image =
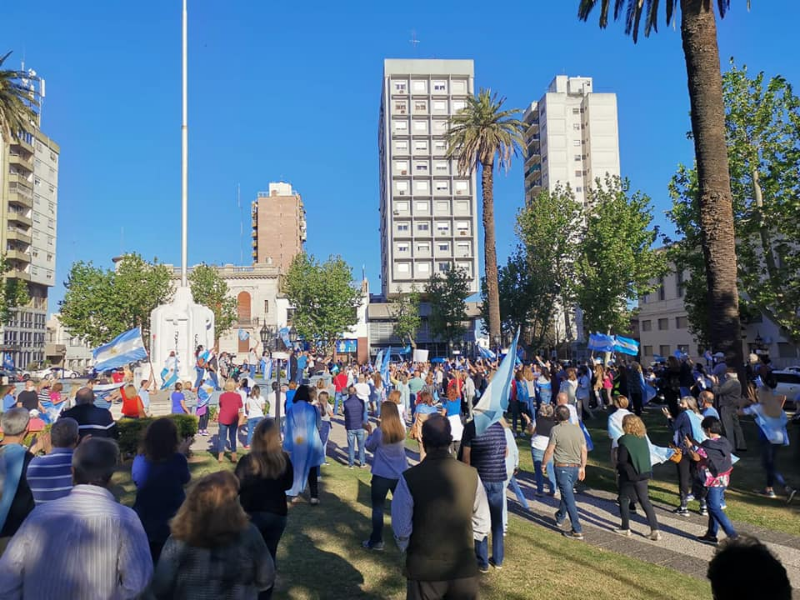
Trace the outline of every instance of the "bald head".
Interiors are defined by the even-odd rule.
[[[563,392],[559,392],[557,395],[556,402],[557,405],[565,405],[569,403],[569,398],[567,393]]]
[[[93,390],[88,387],[82,387],[77,393],[75,399],[77,405],[87,404],[91,404],[95,401],[95,396]]]

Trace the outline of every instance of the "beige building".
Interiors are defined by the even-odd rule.
[[[289,183],[269,183],[269,192],[259,192],[257,198],[252,204],[252,229],[253,263],[277,266],[283,273],[287,270],[295,256],[303,251],[303,245],[307,238],[305,209],[300,194],[295,191]]]
[[[658,281],[653,281],[657,286],[655,291],[640,298],[638,314],[642,361],[646,364],[653,362],[655,356],[667,357],[679,350],[696,360],[702,357],[706,350],[713,350],[701,346],[690,332],[688,317],[684,303],[683,282],[689,273],[677,273],[672,265],[672,269],[667,275]],[[800,364],[800,348],[782,334],[779,327],[765,316],[761,315],[752,321],[742,325],[743,351],[745,355],[757,352],[768,352],[775,366],[779,368]]]
[[[447,137],[450,117],[466,106],[467,98],[474,93],[474,64],[472,60],[416,60],[386,59],[384,65],[379,123],[381,277],[381,290],[384,297],[410,292],[412,285],[422,290],[433,273],[443,273],[453,267],[464,269],[470,280],[470,292],[478,292],[478,272],[476,175],[463,175],[458,172],[455,159],[447,158]]]
[[[523,120],[528,126],[525,135],[527,154],[524,173],[526,201],[530,202],[543,190],[552,190],[558,183],[570,186],[577,200],[585,203],[587,189],[593,186],[596,178],[604,178],[606,174],[620,176],[618,119],[616,93],[595,93],[591,77],[555,76],[540,100],[531,104],[524,114]]]
[[[6,277],[26,282],[31,301],[27,306],[14,311],[10,322],[2,327],[2,343],[0,351],[10,354],[18,368],[25,368],[32,363],[41,363],[45,358],[45,340],[48,291],[55,283],[55,267],[57,230],[59,146],[32,124],[30,131],[21,132],[20,139],[9,142],[0,140],[0,246],[11,267]]]
[[[71,334],[66,330],[60,320],[60,315],[56,312],[46,323],[46,336],[45,355],[49,364],[61,366],[81,374],[87,371],[93,363],[92,348],[78,337]]]

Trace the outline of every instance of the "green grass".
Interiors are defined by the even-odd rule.
[[[321,484],[321,506],[315,507],[303,501],[291,507],[286,531],[281,541],[278,556],[278,586],[275,598],[296,600],[405,599],[405,580],[402,574],[403,557],[392,542],[388,504],[384,537],[387,549],[383,552],[368,552],[360,544],[370,533],[370,474],[368,470],[350,469],[335,463],[324,468]],[[535,596],[540,597],[611,599],[619,598],[669,600],[676,597],[709,598],[710,589],[707,583],[668,569],[563,538],[559,533],[534,524],[518,516],[511,515],[506,545],[505,569],[481,576],[481,598],[504,600],[524,600]],[[113,491],[127,504],[132,503],[134,492],[129,471],[121,470],[115,477]],[[200,454],[190,462],[193,479],[221,468],[210,454]],[[222,468],[233,468],[227,461]]]
[[[731,519],[769,529],[800,536],[800,496],[790,507],[785,504],[786,497],[781,495],[778,499],[769,499],[755,492],[765,487],[765,473],[760,464],[760,450],[757,427],[750,417],[743,417],[742,424],[748,446],[748,452],[738,454],[741,460],[735,465],[731,481],[731,487],[726,491],[727,513]],[[588,487],[613,492],[617,491],[614,473],[610,463],[610,443],[606,427],[608,413],[596,410],[597,419],[585,421],[594,442],[594,450],[590,453],[585,483]],[[653,480],[650,485],[651,500],[678,507],[677,469],[674,463],[669,462],[655,467]],[[800,437],[797,426],[790,426],[791,445],[781,449],[778,462],[779,469],[791,484],[800,488],[800,472],[797,459],[800,452]],[[650,439],[656,445],[667,446],[671,438],[666,419],[658,412],[647,410],[644,417]],[[528,473],[533,473],[529,437],[518,439],[521,469]],[[695,509],[699,506],[696,501],[690,504],[690,509]]]

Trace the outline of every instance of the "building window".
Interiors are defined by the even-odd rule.
[[[576,139],[575,141],[574,139],[573,145],[579,147],[581,146],[581,140]]]
[[[397,81],[399,82],[394,82],[394,87],[395,93],[406,93],[407,89],[407,83],[405,82],[401,82]]]
[[[659,318],[658,321],[658,330],[664,331],[669,329],[669,319],[667,318]]]
[[[399,172],[402,175],[406,175],[408,171],[408,162],[404,161],[396,161],[395,164],[395,170]]]
[[[441,140],[438,140],[434,142],[434,149],[438,152],[445,152],[447,147],[447,145],[445,141]]]
[[[676,328],[677,329],[687,329],[688,327],[688,317],[686,316],[680,316],[675,318]]]
[[[251,316],[251,297],[249,293],[245,291],[238,293],[237,300],[237,316],[240,324],[249,324]]]
[[[428,171],[428,164],[426,163],[415,163],[415,171],[425,173],[429,172]]]
[[[447,130],[447,121],[443,120],[434,120],[433,125],[434,123],[434,130],[437,132],[446,132]]]
[[[447,243],[439,243],[438,246],[438,250],[444,252],[448,252],[449,250],[449,244]]]
[[[418,101],[420,100],[414,102],[414,108],[415,112],[427,112],[427,102],[425,101]]]
[[[573,125],[573,129],[577,131],[579,131],[581,130],[581,126],[580,123],[574,123]]]
[[[400,140],[402,141],[396,141],[395,143],[395,147],[397,152],[407,152],[408,148],[408,142],[404,140]]]
[[[405,121],[395,121],[394,124],[395,131],[406,131],[408,128],[408,123]]]
[[[414,131],[420,133],[422,133],[427,132],[428,126],[428,125],[427,121],[415,120],[414,123]]]
[[[446,174],[449,170],[449,166],[447,162],[438,162],[436,163],[435,164],[435,170],[437,173],[441,173]]]
[[[668,345],[660,345],[659,348],[659,352],[660,356],[665,357],[669,356],[670,354],[670,346]]]
[[[423,151],[427,152],[428,150],[428,141],[426,140],[417,140],[414,144],[415,150],[419,151]]]
[[[428,273],[430,270],[430,265],[427,263],[419,263],[418,266],[418,270],[422,273]]]
[[[457,113],[462,110],[466,107],[466,105],[465,101],[461,100],[454,100],[452,103],[452,108],[454,113]]]
[[[403,212],[407,212],[409,209],[409,203],[405,201],[395,202],[395,207],[397,211]]]
[[[428,243],[418,243],[416,247],[418,253],[429,253],[430,251],[430,244]]]
[[[579,155],[574,155],[574,161],[576,162],[580,162],[582,160],[581,155],[577,154]]]
[[[643,355],[647,357],[652,357],[653,355],[653,347],[650,345],[646,345],[642,347],[643,349]]]
[[[396,187],[398,191],[399,195],[404,195],[407,193],[408,189],[408,185],[409,185],[407,181],[398,181],[394,183],[396,183]]]
[[[682,344],[678,344],[677,347],[677,351],[678,351],[683,354],[687,354],[688,356],[689,350],[689,345]]]
[[[417,225],[417,230],[420,231],[429,231],[429,224],[427,223],[420,223],[418,224]]]
[[[405,243],[402,243],[397,245],[397,252],[400,253],[404,253],[409,251],[409,244]]]
[[[649,320],[645,320],[641,322],[641,329],[643,332],[647,332],[652,330],[652,322]]]
[[[415,80],[417,81],[413,81],[413,91],[416,92],[425,92],[426,90],[426,82],[422,80]]]
[[[580,112],[579,108],[573,108],[572,111],[573,114],[579,114]]]
[[[676,273],[676,296],[681,299],[684,295],[684,275],[682,270],[678,270]]]
[[[269,300],[265,300],[264,303],[264,314],[267,315],[269,314]]]
[[[437,268],[440,273],[444,273],[448,271],[450,267],[449,262],[438,262],[437,264]]]
[[[395,102],[395,112],[401,114],[406,114],[407,110],[407,105],[405,101],[397,101],[399,102]]]
[[[641,303],[643,304],[647,304],[649,299],[649,294],[646,294],[641,297]]]
[[[448,183],[444,181],[438,181],[436,182],[435,183],[435,189],[438,191],[443,192],[447,192],[449,187]]]
[[[452,89],[453,93],[465,93],[466,89],[466,82],[462,80],[457,80],[452,82]]]
[[[436,204],[436,211],[439,213],[447,213],[449,209],[449,203],[445,201],[437,201]]]
[[[581,186],[576,186],[575,191],[576,189],[576,193],[582,193],[583,191],[583,187]]]
[[[427,202],[416,202],[415,206],[417,212],[428,212],[428,208],[429,206]]]
[[[443,222],[437,222],[437,229],[438,233],[443,234],[449,232],[449,223]]]
[[[434,81],[433,84],[433,88],[434,92],[446,93],[446,83],[443,81]]]
[[[661,301],[665,300],[665,280],[663,276],[659,278],[659,291],[658,289],[659,300]]]
[[[408,273],[409,271],[409,263],[397,263],[396,268],[397,266],[397,271],[400,273]]]
[[[429,191],[429,182],[427,181],[416,181],[415,184],[415,189],[417,192],[426,193]]]
[[[456,181],[455,184],[456,195],[464,195],[468,193],[469,187],[469,182],[461,180],[462,181]]]
[[[409,224],[407,223],[397,223],[397,231],[400,232],[408,232],[409,230]]]
[[[575,176],[577,177],[581,177],[582,175],[582,171],[580,170],[576,170],[575,172]]]

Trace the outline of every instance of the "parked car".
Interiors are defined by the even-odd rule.
[[[6,368],[0,369],[0,378],[4,377],[8,377],[8,382],[21,382],[26,381],[31,378],[31,374],[27,371],[18,369],[11,367],[13,368]]]
[[[43,379],[50,377],[58,379],[71,379],[78,378],[80,375],[76,372],[72,370],[60,367],[48,367],[32,373],[29,375],[34,378]]]
[[[797,410],[797,401],[800,396],[800,371],[796,371],[792,369],[775,370],[772,374],[776,377],[778,384],[775,390],[775,394],[786,396],[786,408]]]

